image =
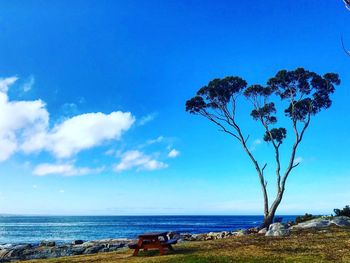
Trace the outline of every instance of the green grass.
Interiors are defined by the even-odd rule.
[[[293,232],[291,236],[283,237],[247,236],[229,238],[220,240],[182,243],[175,246],[175,252],[169,252],[162,256],[156,251],[140,252],[139,256],[135,257],[131,256],[132,251],[127,249],[117,252],[95,254],[95,255],[78,256],[54,259],[26,261],[29,263],[61,263],[65,262],[74,263],[80,262],[89,263],[101,262],[108,263],[137,263],[141,262],[158,263],[220,263],[243,262],[273,262],[271,263],[292,262],[350,262],[350,229],[342,229],[335,227],[324,230],[314,230]]]

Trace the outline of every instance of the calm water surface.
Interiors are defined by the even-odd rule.
[[[42,240],[54,240],[60,242],[69,242],[76,239],[89,240],[93,240],[111,238],[135,238],[138,234],[151,231],[169,231],[197,233],[201,233],[233,230],[258,226],[262,222],[263,216],[0,216],[0,244],[13,243],[36,243]],[[283,216],[283,221],[295,220],[295,216]]]

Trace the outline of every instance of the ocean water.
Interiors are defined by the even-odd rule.
[[[0,216],[0,244],[37,243],[43,240],[54,240],[58,242],[69,242],[77,239],[81,239],[85,241],[92,240],[114,238],[135,238],[141,233],[153,231],[174,231],[182,233],[201,233],[236,230],[259,226],[264,218],[261,216]],[[295,216],[282,216],[284,222],[295,219]]]

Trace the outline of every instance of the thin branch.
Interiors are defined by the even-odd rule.
[[[250,136],[249,134],[244,141],[246,144]]]
[[[341,36],[341,41],[342,47],[345,53],[349,56],[350,56],[350,51],[346,49],[345,44],[344,46],[343,36]],[[348,6],[346,7],[350,10]]]
[[[299,162],[295,164],[292,166],[292,170],[293,169],[299,165],[301,163]]]
[[[304,135],[305,131],[308,127],[311,119],[311,113],[309,113],[308,116],[307,121],[306,121],[302,130],[300,134],[299,143],[300,143]]]
[[[237,135],[232,132],[228,130],[227,129],[226,127],[219,122],[214,119],[212,115],[207,112],[203,111],[204,112],[200,112],[200,114],[208,119],[220,127],[222,130],[223,131],[231,135],[237,139],[237,140],[241,141],[241,140]]]

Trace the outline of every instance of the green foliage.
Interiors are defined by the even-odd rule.
[[[295,220],[297,224],[311,220],[320,217],[318,216],[314,216],[311,214],[305,213],[305,215],[296,217],[296,220]]]
[[[286,137],[287,131],[285,128],[274,128],[269,132],[270,133],[266,132],[263,139],[267,142],[271,141],[271,138],[280,144],[281,144]]]
[[[277,119],[276,115],[278,111],[275,105],[282,105],[276,104],[271,100],[279,99],[287,102],[287,106],[282,110],[288,118],[292,120],[294,127],[298,122],[307,126],[311,116],[315,115],[323,109],[329,108],[332,103],[330,96],[335,90],[335,86],[340,84],[340,80],[338,74],[332,73],[327,73],[322,76],[314,72],[306,70],[303,68],[299,68],[290,71],[286,70],[279,70],[276,75],[268,80],[265,86],[255,84],[247,87],[247,82],[240,77],[235,76],[231,76],[220,79],[218,78],[212,80],[205,86],[198,90],[196,96],[190,99],[186,103],[186,111],[204,116],[222,127],[227,124],[232,126],[237,130],[235,122],[236,100],[241,94],[252,103],[253,108],[251,114],[253,119],[262,123],[266,129],[271,130],[265,134],[264,140],[267,142],[273,141],[280,145],[286,137],[286,129],[269,127],[277,123]]]
[[[334,212],[336,216],[345,216],[350,217],[350,206],[348,205],[346,205],[343,209],[339,210],[341,209],[334,209]]]

